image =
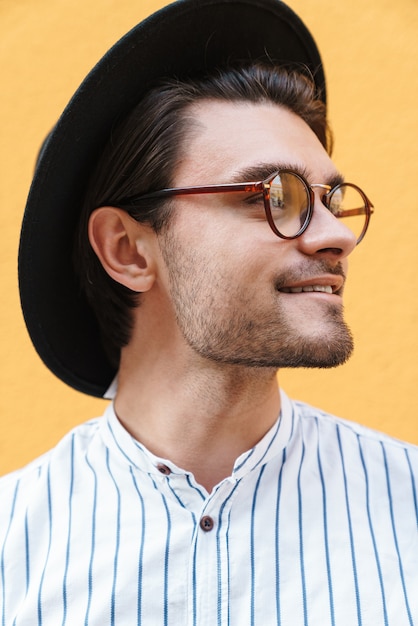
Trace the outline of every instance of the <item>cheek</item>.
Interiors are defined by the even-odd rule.
[[[168,270],[174,283],[182,282],[183,290],[193,283],[193,290],[213,289],[225,292],[228,301],[228,290],[233,290],[236,298],[237,289],[251,291],[251,297],[256,298],[258,293],[265,293],[267,289],[274,290],[275,277],[283,259],[280,243],[270,229],[267,223],[254,222],[244,218],[238,219],[236,214],[215,206],[208,208],[188,202],[178,208],[174,222],[165,236],[161,246]]]

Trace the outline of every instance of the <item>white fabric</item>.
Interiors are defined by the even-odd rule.
[[[113,400],[116,396],[118,385],[118,375],[116,374],[110,385],[103,396],[104,399]]]
[[[232,476],[221,482],[210,495],[186,472],[166,460],[154,457],[125,431],[109,405],[103,417],[84,424],[67,435],[56,448],[27,467],[0,480],[0,626],[357,626],[418,626],[418,566],[417,497],[418,449],[287,399],[283,393],[281,418],[256,447],[237,459]],[[198,524],[203,515],[213,518],[214,528],[206,533]],[[168,476],[161,473],[157,467],[162,462],[172,470]]]

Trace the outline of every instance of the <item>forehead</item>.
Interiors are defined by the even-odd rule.
[[[309,173],[313,183],[335,175],[336,169],[323,146],[312,130],[299,116],[285,108],[271,103],[228,102],[209,100],[203,100],[189,107],[188,116],[192,121],[191,129],[186,138],[183,156],[175,172],[175,185],[180,186],[229,182],[236,179],[240,172],[249,171],[259,164],[271,164],[272,170],[293,166]]]

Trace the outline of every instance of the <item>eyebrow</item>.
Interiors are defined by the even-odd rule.
[[[318,181],[314,179],[313,175],[307,167],[299,164],[291,163],[258,163],[242,169],[236,172],[232,177],[231,183],[252,182],[263,181],[276,171],[283,170],[290,170],[300,175],[310,184],[326,184],[334,187],[345,182],[344,176],[337,171],[330,176],[325,177],[325,180]]]

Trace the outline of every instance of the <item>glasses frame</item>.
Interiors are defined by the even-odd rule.
[[[309,226],[314,212],[315,198],[314,189],[319,188],[327,191],[321,197],[322,204],[337,218],[361,215],[365,215],[365,223],[356,243],[357,246],[365,235],[369,225],[371,215],[374,211],[373,205],[361,188],[352,183],[344,182],[333,187],[329,185],[317,183],[309,184],[303,176],[291,169],[280,169],[273,173],[264,180],[238,183],[230,183],[200,186],[168,188],[132,197],[118,203],[120,205],[134,205],[138,202],[147,199],[170,197],[184,195],[194,195],[236,192],[255,193],[260,191],[263,195],[265,213],[267,221],[273,232],[281,239],[290,240],[300,237]],[[270,193],[271,183],[276,176],[285,173],[290,174],[298,178],[305,188],[309,202],[304,222],[296,234],[289,236],[282,233],[277,229],[271,212],[270,201]],[[337,190],[345,187],[350,187],[356,190],[363,200],[364,206],[358,208],[343,210],[338,213],[334,213],[330,210],[331,198]]]

